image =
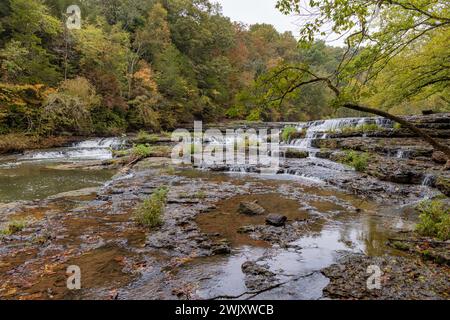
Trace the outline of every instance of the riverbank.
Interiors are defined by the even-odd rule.
[[[14,134],[10,134],[0,135],[0,155],[4,155],[18,153],[22,153],[26,151],[62,147],[70,145],[72,143],[83,140],[83,137],[65,136],[54,136],[40,137],[32,135],[19,134]]]

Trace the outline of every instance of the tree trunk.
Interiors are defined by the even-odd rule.
[[[411,123],[405,120],[400,117],[396,116],[384,111],[363,106],[351,103],[345,103],[343,106],[346,108],[358,111],[365,112],[377,115],[382,117],[387,118],[401,124],[403,126],[415,133],[433,146],[437,150],[441,151],[446,154],[447,158],[450,159],[450,148],[447,146],[440,143],[435,139],[426,133],[422,130],[418,128]]]

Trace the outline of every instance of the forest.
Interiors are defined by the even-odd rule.
[[[264,24],[246,25],[232,21],[223,15],[220,5],[208,0],[5,0],[0,3],[0,134],[23,133],[43,136],[67,133],[81,135],[113,135],[142,129],[153,131],[170,130],[197,120],[212,122],[231,120],[264,121],[301,121],[361,114],[354,111],[347,111],[337,105],[331,89],[319,82],[297,90],[292,90],[280,101],[273,101],[269,98],[277,88],[282,89],[294,75],[278,72],[286,66],[307,66],[316,73],[332,73],[340,67],[348,49],[330,46],[320,39],[314,39],[306,45],[290,32],[280,33],[271,25]],[[429,83],[409,94],[405,94],[405,79],[411,79],[412,70],[425,69],[422,74],[449,79],[448,46],[450,33],[446,28],[435,32],[431,31],[416,44],[408,47],[387,63],[377,75],[368,81],[356,74],[345,81],[347,87],[358,85],[358,96],[368,105],[397,114],[419,113],[423,110],[449,111],[449,89],[446,82],[438,81]],[[81,29],[70,29],[66,27],[68,5],[77,4],[81,9]],[[353,64],[346,70],[354,71],[362,59],[368,59],[367,51],[355,45],[351,45]],[[279,8],[283,11],[283,1],[278,1]]]

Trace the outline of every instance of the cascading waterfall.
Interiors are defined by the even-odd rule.
[[[69,147],[50,150],[48,151],[34,151],[27,153],[19,159],[22,160],[29,161],[36,160],[56,160],[60,161],[69,160],[106,160],[112,158],[112,149],[119,149],[124,142],[123,139],[117,138],[97,138],[75,143]]]
[[[374,124],[384,128],[393,128],[393,122],[389,119],[378,117],[373,117],[371,118],[344,118],[314,121],[296,124],[296,128],[298,132],[305,131],[305,137],[301,139],[295,139],[289,142],[286,146],[306,150],[312,149],[311,144],[314,139],[322,139],[326,138],[329,132],[337,131],[345,127],[358,127],[363,125]]]

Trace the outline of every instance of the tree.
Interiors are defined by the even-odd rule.
[[[5,48],[1,51],[2,61],[2,68],[3,78],[16,83],[42,83],[53,84],[57,83],[60,78],[57,66],[53,63],[54,57],[49,49],[49,39],[61,32],[61,23],[51,15],[48,8],[43,0],[10,0],[9,10],[10,14],[2,18],[0,22],[3,29],[2,38],[8,39]],[[19,48],[18,52],[12,52]]]
[[[315,83],[323,83],[334,92],[336,104],[349,109],[373,114],[388,118],[409,129],[431,144],[434,148],[443,152],[450,158],[450,148],[442,144],[409,122],[400,117],[391,114],[383,110],[362,105],[361,100],[361,93],[364,87],[376,80],[379,75],[386,67],[390,61],[404,52],[413,48],[422,47],[431,33],[438,32],[447,32],[450,25],[450,11],[447,0],[405,0],[383,1],[375,0],[353,1],[337,1],[329,0],[309,1],[309,8],[305,8],[305,4],[298,0],[278,0],[277,7],[284,13],[296,13],[301,14],[305,22],[301,28],[300,33],[302,42],[313,42],[317,34],[325,35],[323,28],[328,25],[336,33],[346,35],[347,50],[344,54],[338,67],[333,73],[327,73],[317,72],[308,65],[287,65],[277,71],[273,76],[266,79],[266,84],[278,85],[276,79],[285,78],[289,79],[281,87],[269,89],[268,97],[269,101],[281,101],[293,92],[307,85]],[[408,96],[414,95],[428,86],[436,84],[435,80],[415,83],[416,89],[407,88],[408,92],[401,95]],[[449,79],[445,76],[437,81],[442,85],[448,85]],[[448,55],[446,50],[440,54]],[[433,59],[427,63],[433,64]]]

